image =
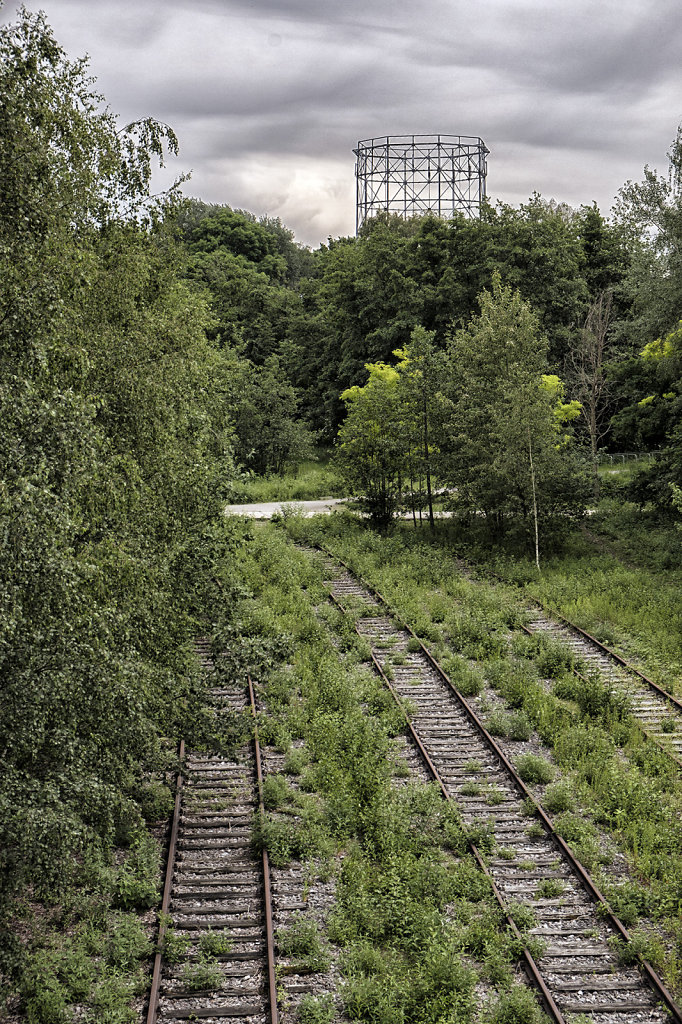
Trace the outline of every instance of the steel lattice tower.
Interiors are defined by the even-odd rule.
[[[382,211],[405,217],[429,212],[445,219],[461,213],[468,217],[477,217],[486,194],[487,155],[489,151],[480,138],[438,134],[434,135],[388,136],[359,141],[354,153],[357,157],[356,168],[357,197],[356,204],[356,233],[361,228],[367,218]]]

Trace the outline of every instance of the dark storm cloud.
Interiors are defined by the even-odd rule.
[[[281,216],[309,242],[351,229],[353,222],[353,147],[358,139],[376,135],[439,132],[482,136],[490,148],[490,194],[515,203],[535,190],[576,204],[596,198],[605,209],[626,177],[639,177],[643,163],[660,164],[682,113],[677,56],[682,46],[682,19],[673,0],[566,0],[561,4],[548,0],[397,0],[163,0],[40,0],[61,42],[73,56],[89,51],[103,93],[124,122],[149,113],[173,125],[181,140],[181,157],[176,169],[193,168],[192,194]],[[12,8],[0,9],[0,22],[13,15]]]

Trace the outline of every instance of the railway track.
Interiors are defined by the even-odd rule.
[[[590,671],[598,673],[612,689],[626,698],[630,712],[644,734],[667,754],[682,769],[682,700],[670,693],[596,638],[557,612],[547,610],[539,601],[532,599],[532,604],[527,605],[528,621],[523,628],[529,634],[540,633],[553,638],[568,646]],[[472,580],[472,567],[461,556],[458,560],[462,572]],[[508,581],[492,570],[484,570],[498,582],[509,585]]]
[[[402,708],[409,701],[408,725],[414,745],[445,798],[455,801],[471,834],[486,834],[492,842],[491,856],[483,857],[474,843],[472,848],[514,930],[509,904],[519,904],[532,912],[534,923],[528,933],[544,945],[535,958],[526,948],[524,965],[553,1021],[562,1024],[576,1015],[587,1015],[596,1024],[658,1024],[669,1019],[682,1024],[682,1014],[649,963],[627,968],[620,964],[616,947],[630,940],[621,922],[610,912],[593,879],[554,830],[551,819],[538,804],[474,712],[414,633],[387,610],[382,598],[326,553],[330,597],[343,611],[349,597],[366,605],[356,624],[357,632],[369,642],[374,665]],[[529,801],[535,813],[528,817]]]
[[[682,701],[666,691],[595,638],[571,622],[556,615],[552,618],[539,608],[533,607],[528,609],[531,616],[526,626],[527,632],[548,635],[568,646],[584,663],[589,671],[596,671],[609,685],[612,689],[622,694],[627,699],[630,712],[637,721],[643,733],[660,747],[682,768]]]
[[[261,754],[256,730],[255,741],[239,750],[234,759],[184,750],[171,833],[159,939],[146,1024],[161,1024],[172,1021],[240,1021],[246,1024],[278,1024],[275,976],[275,944],[273,928],[273,897],[267,853],[253,853],[254,813],[261,799]],[[240,710],[256,706],[251,682],[248,690],[238,685],[211,690],[212,701]],[[207,641],[197,644],[205,671],[212,669]]]

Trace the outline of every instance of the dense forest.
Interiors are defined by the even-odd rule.
[[[277,656],[276,642],[241,614],[250,594],[239,564],[253,537],[250,526],[220,514],[252,475],[278,474],[330,446],[341,478],[383,528],[399,510],[429,514],[438,491],[463,523],[483,514],[491,545],[508,535],[523,546],[559,537],[599,495],[596,467],[602,451],[656,452],[630,485],[629,498],[657,522],[675,516],[682,499],[682,190],[682,136],[671,145],[669,172],[624,185],[611,218],[589,205],[576,210],[534,196],[523,206],[487,205],[478,220],[376,217],[355,237],[332,239],[312,252],[278,220],[182,197],[180,181],[160,197],[151,195],[152,164],[178,149],[173,131],[148,118],[121,128],[91,84],[86,62],[66,56],[42,16],[25,13],[0,32],[0,461],[0,688],[0,970],[32,1008],[31,1021],[60,1020],[56,961],[45,936],[51,927],[78,932],[85,919],[125,939],[126,956],[144,956],[148,942],[127,914],[157,903],[159,845],[146,826],[165,818],[178,736],[221,750],[233,743],[242,724],[206,716],[193,640],[203,634],[231,653],[223,670],[239,674]],[[123,954],[107,947],[112,970]]]

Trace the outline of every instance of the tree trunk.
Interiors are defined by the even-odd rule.
[[[598,470],[598,430],[596,417],[597,409],[596,399],[592,404],[590,411],[590,435],[592,459],[593,483],[593,495],[596,502],[599,502],[600,492],[600,482]]]
[[[530,431],[528,427],[529,453],[533,501],[533,507],[535,534],[535,559],[538,572],[540,572],[539,551],[539,541],[538,518],[534,467],[533,463],[531,438]]]
[[[435,531],[435,526],[433,509],[431,483],[429,450],[428,443],[428,418],[426,396],[425,393],[423,398],[424,418],[424,449],[427,487],[427,493],[429,512],[429,521],[431,530]]]

